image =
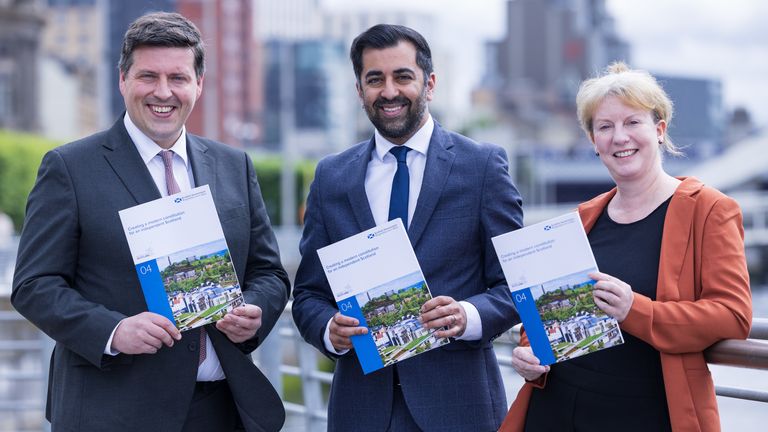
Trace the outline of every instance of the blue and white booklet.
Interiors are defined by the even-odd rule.
[[[214,322],[244,302],[240,286],[208,184],[189,190],[122,210],[119,214],[130,249],[140,283],[149,311],[164,315],[183,331]]]
[[[354,336],[351,340],[365,375],[369,373],[429,350],[449,343],[448,339],[434,337],[434,330],[424,329],[418,320],[421,306],[432,297],[410,242],[400,219],[396,219],[322,248],[317,251],[325,273],[341,313],[358,319],[361,325],[368,328],[368,334]]]
[[[595,305],[592,292],[595,281],[586,275],[598,269],[578,212],[572,212],[492,238],[499,260],[534,353],[543,365],[548,365],[580,356],[624,343],[617,321],[606,314]]]

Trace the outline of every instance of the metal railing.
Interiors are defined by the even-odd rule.
[[[286,382],[300,383],[300,400],[286,400],[285,406],[293,426],[286,426],[286,430],[316,431],[325,430],[327,417],[327,390],[333,378],[333,374],[319,369],[318,365],[322,356],[311,346],[303,341],[293,323],[289,304],[272,334],[256,352],[255,360],[284,398],[288,390]],[[0,365],[0,419],[0,430],[47,430],[48,424],[43,420],[47,367],[52,345],[50,339],[35,330],[31,339],[0,339],[0,359],[14,358],[11,364],[22,367],[15,369],[6,365]],[[724,340],[710,347],[705,353],[708,362],[712,364],[764,370],[768,369],[768,318],[755,318],[748,340]],[[496,340],[498,359],[505,379],[515,374],[511,366],[511,350],[516,345],[517,327]],[[716,385],[716,392],[720,396],[768,403],[768,392],[738,387]],[[15,311],[0,311],[0,326],[21,325],[31,326]]]
[[[768,369],[768,335],[768,318],[754,318],[748,340],[724,340],[717,343],[704,352],[708,363],[712,364],[764,370]],[[716,385],[716,393],[720,396],[763,402],[768,402],[768,391],[762,391],[729,386]]]

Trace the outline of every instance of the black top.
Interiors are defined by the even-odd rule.
[[[670,426],[659,352],[648,344],[622,330],[624,344],[552,365],[544,391],[534,391],[526,419],[526,431],[553,430],[613,430],[613,426],[626,431],[670,431]],[[669,198],[644,219],[628,224],[620,224],[611,220],[606,209],[602,212],[588,236],[599,270],[620,279],[630,285],[635,292],[655,300],[664,221],[669,203]]]
[[[631,286],[633,291],[655,300],[664,220],[669,203],[668,199],[645,218],[632,223],[620,224],[613,221],[608,214],[607,206],[587,235],[600,271],[618,278]],[[659,352],[648,344],[623,331],[624,344],[570,360],[573,365],[615,376],[630,379],[656,379],[663,393]]]

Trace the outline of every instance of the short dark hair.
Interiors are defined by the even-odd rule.
[[[155,12],[141,16],[132,23],[124,35],[118,67],[122,74],[126,74],[132,65],[133,61],[133,51],[143,46],[179,48],[190,48],[194,55],[194,67],[197,78],[201,78],[205,71],[204,46],[201,35],[197,27],[188,19],[178,13],[166,12]]]
[[[363,51],[368,48],[379,49],[383,49],[396,46],[401,41],[407,41],[414,45],[416,49],[416,64],[423,70],[425,82],[433,71],[431,50],[425,38],[418,32],[408,27],[400,25],[384,24],[377,24],[362,33],[353,40],[350,50],[350,58],[352,62],[356,79],[360,83],[363,66],[362,61]]]

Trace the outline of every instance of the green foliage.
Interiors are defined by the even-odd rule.
[[[605,314],[595,305],[592,293],[593,283],[588,282],[572,287],[563,291],[555,290],[544,294],[536,300],[536,304],[540,308],[555,301],[569,300],[570,307],[565,306],[550,310],[542,311],[541,316],[542,320],[546,321],[551,320],[564,321],[582,312],[584,312],[600,316]]]
[[[280,185],[282,172],[282,159],[279,157],[263,157],[255,155],[251,155],[253,160],[261,191],[269,217],[273,225],[278,225],[282,222],[281,207],[281,189]],[[316,161],[300,161],[295,164],[294,170],[296,177],[296,196],[297,198],[296,207],[298,211],[297,220],[302,224],[305,203],[309,190],[309,186],[314,177],[314,172],[316,165]]]
[[[16,229],[20,229],[23,222],[27,197],[35,181],[40,162],[45,153],[57,145],[57,143],[38,136],[5,130],[0,130],[0,212],[10,215]]]
[[[0,129],[0,211],[9,215],[13,221],[16,228],[20,229],[23,222],[27,197],[34,183],[41,159],[46,152],[60,144],[39,136]],[[280,181],[283,161],[278,157],[263,157],[252,155],[262,193],[270,219],[277,226],[281,221]],[[316,161],[300,161],[295,164],[297,208],[299,222],[303,221],[304,205],[311,181],[313,180]]]
[[[387,326],[391,326],[400,321],[407,315],[411,315],[415,316],[419,315],[420,308],[429,298],[428,291],[425,283],[394,294],[381,296],[371,300],[363,306],[362,311],[365,317],[369,327]],[[394,310],[378,315],[373,314],[376,309],[389,306],[394,304]]]
[[[161,278],[166,281],[165,290],[168,292],[180,291],[189,292],[199,287],[209,283],[218,284],[222,286],[234,285],[238,283],[235,272],[230,260],[229,251],[221,255],[216,254],[192,261],[186,259],[168,266],[161,273]],[[194,276],[177,280],[172,280],[177,273],[194,271]]]

